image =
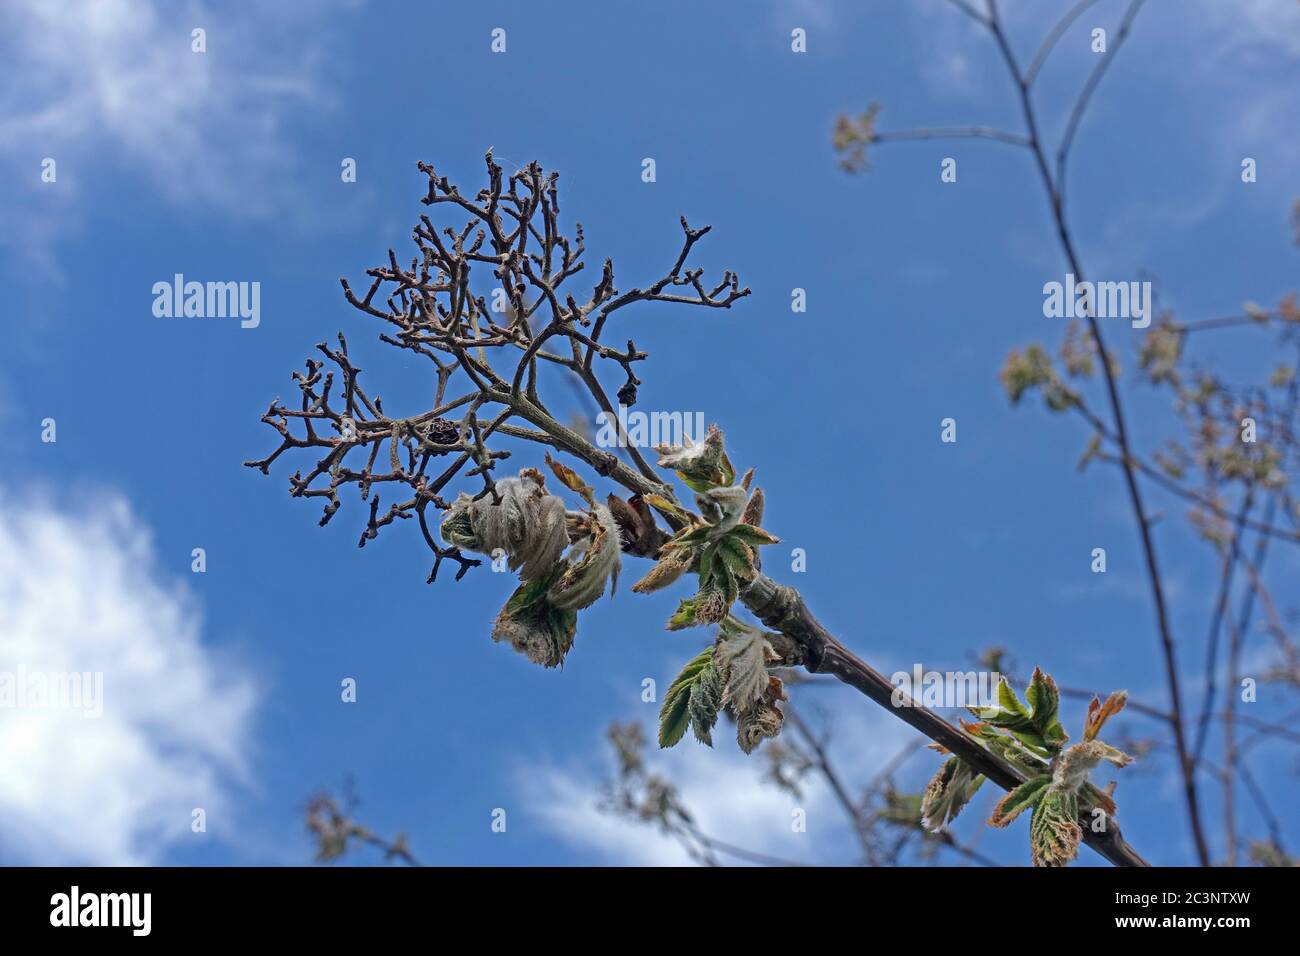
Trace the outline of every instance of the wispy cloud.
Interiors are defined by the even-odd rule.
[[[201,619],[188,595],[157,571],[149,537],[121,498],[111,494],[85,495],[76,510],[66,510],[29,491],[20,496],[0,489],[0,671],[103,673],[99,717],[71,707],[6,706],[0,709],[0,840],[6,862],[124,865],[155,861],[180,840],[207,838],[191,832],[192,810],[203,808],[212,833],[228,831],[232,788],[246,777],[256,685],[245,666],[220,658],[200,641]]]
[[[649,765],[673,781],[702,831],[712,838],[753,851],[799,863],[854,862],[843,837],[848,830],[842,810],[819,776],[809,774],[798,798],[762,779],[766,763],[761,752],[745,757],[729,738],[725,722],[719,726],[713,750],[688,739],[669,751],[647,753]],[[684,848],[654,827],[611,815],[599,809],[604,783],[612,771],[613,753],[603,746],[579,762],[534,761],[519,767],[518,791],[530,814],[556,838],[609,864],[661,866],[692,864]],[[915,735],[897,718],[864,702],[851,701],[833,723],[834,756],[847,779],[862,781],[885,764]],[[794,832],[792,810],[804,810],[807,832]]]
[[[229,215],[264,216],[273,212],[290,166],[285,129],[295,111],[323,105],[318,23],[340,5],[338,1],[312,4],[291,0],[266,11],[247,5],[235,19],[220,8],[197,3],[171,4],[153,0],[12,0],[0,7],[0,57],[5,61],[7,80],[0,95],[0,198],[9,208],[6,240],[47,272],[55,271],[51,243],[70,230],[77,196],[111,188],[106,172],[128,187],[139,181],[176,203],[216,206]],[[57,183],[41,182],[41,162],[48,157],[57,163]],[[192,52],[194,29],[206,30],[206,53]]]

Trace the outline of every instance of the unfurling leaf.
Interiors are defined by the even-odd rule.
[[[671,748],[681,740],[690,724],[689,710],[690,692],[666,698],[660,712],[660,723],[658,735],[659,748]]]
[[[695,491],[704,492],[714,487],[730,485],[734,480],[734,471],[724,451],[722,434],[716,425],[710,425],[703,443],[691,444],[689,438],[684,446],[659,446],[655,449],[660,453],[659,466],[673,469],[681,480]]]
[[[1007,794],[998,804],[988,822],[994,827],[1005,828],[1024,810],[1033,808],[1042,797],[1046,789],[1052,782],[1051,774],[1044,774],[1029,779]]]
[[[1061,785],[1076,792],[1086,783],[1090,772],[1104,760],[1120,768],[1128,765],[1133,758],[1114,747],[1098,740],[1092,740],[1077,744],[1064,751],[1056,764],[1055,779]]]
[[[576,633],[577,611],[556,607],[547,599],[545,582],[532,582],[520,585],[495,620],[492,632],[493,640],[507,643],[534,662],[548,668],[560,666],[572,645]]]
[[[767,686],[759,700],[746,710],[737,713],[737,740],[740,747],[746,754],[752,753],[764,740],[778,737],[783,724],[784,716],[776,703],[787,699],[782,682],[774,676],[769,676]]]
[[[959,814],[983,782],[985,778],[959,757],[953,756],[948,759],[928,784],[922,796],[922,822],[926,829],[935,832],[940,831]]]
[[[611,592],[616,584],[620,563],[621,548],[618,527],[609,509],[602,505],[595,505],[591,514],[591,529],[589,535],[574,544],[582,556],[576,561],[570,560],[562,575],[549,590],[548,599],[558,607],[571,610],[579,610],[590,606],[604,594],[606,583],[611,583]]]
[[[694,559],[694,552],[689,549],[678,549],[667,554],[657,562],[643,578],[633,585],[632,590],[638,593],[650,593],[661,589],[670,585],[680,578],[690,567]]]
[[[1082,833],[1077,821],[1078,811],[1078,801],[1075,793],[1052,785],[1047,788],[1033,810],[1030,829],[1032,864],[1036,866],[1048,867],[1065,866],[1076,857]]]
[[[711,661],[701,672],[691,691],[689,706],[689,712],[691,727],[696,739],[708,746],[712,746],[711,732],[716,723],[722,704],[723,690],[719,673]]]
[[[475,500],[463,492],[453,503],[440,528],[443,540],[466,550],[489,555],[498,549],[508,555],[510,570],[519,570],[521,579],[531,581],[550,572],[569,543],[563,499],[546,492],[540,473],[525,468],[518,477],[502,479],[495,484],[499,503],[488,496]]]
[[[1068,735],[1058,720],[1059,700],[1059,691],[1054,680],[1036,666],[1026,696],[1031,709],[1031,721],[1049,749],[1055,749],[1068,740]]]
[[[997,689],[997,704],[990,707],[968,707],[970,711],[982,721],[995,727],[1014,731],[1033,730],[1033,725],[1029,710],[1022,704],[1006,679],[1001,677]]]
[[[703,545],[708,539],[711,526],[702,525],[684,529],[664,544],[661,553],[691,546]]]
[[[771,535],[763,529],[744,523],[740,523],[730,531],[728,536],[736,538],[751,546],[779,544],[779,539]]]
[[[686,665],[670,686],[665,696],[660,712],[659,747],[666,748],[674,746],[682,737],[692,722],[692,696],[702,680],[706,682],[701,695],[716,695],[716,678],[713,674],[713,646],[709,646]],[[705,727],[702,723],[703,732],[697,727],[696,736],[708,743],[708,732],[712,726],[711,720]],[[703,721],[707,713],[707,700],[702,700],[696,707]],[[716,706],[712,716],[716,720]]]
[[[694,599],[694,622],[701,624],[719,623],[725,618],[729,610],[730,604],[725,591],[718,586],[710,585],[697,593]],[[724,573],[724,577],[730,580],[730,573]]]
[[[746,627],[724,637],[717,649],[717,666],[724,680],[723,702],[732,707],[739,713],[747,709],[761,698],[768,686],[767,664],[776,657],[763,632],[755,628]]]

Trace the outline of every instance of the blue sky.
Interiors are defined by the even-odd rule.
[[[596,815],[589,802],[611,765],[601,737],[610,719],[654,719],[639,693],[643,677],[668,681],[704,638],[660,629],[675,597],[620,594],[586,613],[564,671],[543,671],[488,639],[489,623],[511,585],[484,570],[427,588],[428,554],[414,527],[393,527],[358,552],[364,506],[352,499],[325,530],[316,505],[287,498],[285,467],[266,478],[240,465],[275,447],[259,416],[318,343],[340,331],[389,404],[423,411],[424,369],[385,346],[337,286],[406,246],[425,186],[414,164],[425,159],[470,193],[482,184],[482,154],[559,169],[564,213],[583,222],[591,264],[612,256],[625,287],[663,274],[678,251],[680,214],[715,230],[697,249],[701,266],[736,269],[754,294],[726,313],[641,307],[621,319],[650,356],[642,407],[701,412],[724,428],[734,461],[757,467],[771,531],[808,554],[807,573],[787,574],[823,621],[878,669],[965,667],[972,652],[994,643],[1076,687],[1123,688],[1158,706],[1166,695],[1137,543],[1118,473],[1073,467],[1089,435],[1080,423],[1008,405],[995,376],[1008,349],[1036,339],[1055,346],[1063,328],[1041,314],[1041,284],[1065,274],[1029,154],[989,142],[899,144],[873,151],[870,173],[846,176],[829,145],[835,115],[881,102],[881,128],[983,124],[1019,129],[1014,92],[987,36],[941,0],[857,3],[479,4],[81,2],[48,7],[31,0],[0,13],[0,54],[14,80],[0,96],[5,358],[0,365],[0,420],[8,437],[0,476],[0,531],[11,606],[0,608],[0,646],[7,662],[103,662],[107,715],[97,726],[0,714],[0,754],[28,772],[0,789],[4,862],[301,863],[312,855],[300,816],[309,793],[355,778],[366,822],[380,832],[406,831],[422,859],[455,864],[674,862],[681,858],[655,834]],[[1300,194],[1300,138],[1295,131],[1300,12],[1285,0],[1228,5],[1150,0],[1084,122],[1071,170],[1070,209],[1085,267],[1109,278],[1157,275],[1163,300],[1185,319],[1236,313],[1245,299],[1273,304],[1297,285],[1288,210]],[[713,753],[686,743],[663,760],[719,836],[804,859],[843,860],[843,829],[825,793],[809,792],[809,834],[789,834],[790,799],[758,784],[762,766],[723,739]],[[1167,500],[1160,535],[1189,692],[1197,694],[1213,565]],[[1121,775],[1121,819],[1132,842],[1158,863],[1192,862],[1167,756]],[[153,317],[151,286],[173,277],[261,282],[261,324]],[[847,692],[826,692],[839,759],[861,781],[908,739],[901,724]],[[1104,0],[1064,38],[1036,93],[1051,137],[1092,63],[1087,30],[1115,25],[1123,5]],[[1256,749],[1253,768],[1295,837],[1295,752],[1273,743]],[[1138,441],[1148,448],[1168,432],[1167,399],[1126,376],[1124,387]],[[1026,60],[1059,4],[1006,2],[1013,40]],[[1011,863],[1026,859],[1024,827],[980,836],[982,850]],[[1231,362],[1277,357],[1263,333]],[[1105,577],[1088,573],[1089,551],[1103,545],[1110,559]],[[958,158],[958,183],[938,182],[944,156]],[[939,421],[958,419],[958,443],[939,443]],[[339,702],[341,678],[357,678],[358,703]],[[209,808],[207,833],[189,832],[194,806]],[[1239,181],[1243,156],[1258,160],[1258,182]],[[790,313],[792,288],[807,289],[808,313]],[[507,53],[489,52],[492,28],[507,30]],[[794,27],[807,29],[808,53],[790,52]],[[357,160],[357,183],[339,180],[343,157]],[[1279,548],[1273,571],[1293,574],[1298,564]],[[206,29],[207,53],[190,52],[192,28]],[[909,766],[918,786],[934,765],[924,756]],[[194,547],[207,550],[207,573],[190,573]],[[1113,344],[1131,351],[1139,334],[1120,327]],[[40,441],[42,419],[57,420],[57,443]],[[490,832],[495,807],[508,811],[507,833]],[[57,182],[40,181],[43,158],[57,160]],[[640,180],[645,156],[657,160],[657,182]]]

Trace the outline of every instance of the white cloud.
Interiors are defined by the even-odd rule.
[[[53,506],[44,496],[0,491],[0,671],[103,672],[102,715],[94,719],[73,708],[0,707],[0,844],[7,862],[125,865],[157,861],[169,845],[191,837],[191,809],[204,807],[211,824],[227,812],[231,786],[245,779],[250,724],[256,696],[253,680],[237,662],[220,659],[200,642],[201,620],[183,588],[166,580],[155,567],[151,541],[120,496],[84,495],[74,512]]]
[[[0,93],[0,161],[7,183],[0,197],[11,209],[10,242],[52,271],[50,244],[75,218],[74,196],[108,189],[105,170],[129,187],[137,176],[177,203],[218,205],[226,213],[262,216],[278,211],[276,199],[291,171],[283,127],[295,111],[322,105],[314,22],[336,10],[340,0],[311,6],[300,2],[244,7],[236,20],[202,4],[172,4],[154,0],[10,0],[0,7],[0,57],[6,64],[6,82]],[[41,161],[47,156],[57,161],[57,184],[41,183]],[[206,29],[207,53],[191,52],[191,29]]]
[[[805,778],[800,799],[762,779],[766,763],[761,751],[747,757],[736,746],[725,721],[719,725],[713,750],[695,743],[689,736],[671,751],[656,751],[651,740],[646,753],[649,769],[660,772],[677,786],[703,834],[750,851],[803,863],[854,863],[846,816],[821,778],[814,771]],[[613,753],[606,744],[582,764],[536,761],[521,767],[517,775],[520,797],[532,817],[557,839],[613,865],[684,866],[694,863],[678,842],[655,827],[599,811],[603,784],[613,772]],[[833,714],[832,757],[851,788],[880,770],[915,734],[903,722],[866,701],[844,695],[836,698],[845,710]],[[806,812],[807,833],[793,832],[791,811],[798,806]],[[722,853],[723,862],[738,864],[743,862]]]
[[[1218,47],[1213,49],[1221,56],[1251,56],[1261,52],[1280,52],[1292,58],[1300,57],[1300,5],[1286,0],[1239,0],[1228,5],[1215,0],[1200,0],[1197,15],[1185,17],[1188,22],[1202,24],[1207,37],[1218,41]]]

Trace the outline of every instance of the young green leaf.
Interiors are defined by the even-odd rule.
[[[1077,821],[1078,803],[1076,793],[1049,785],[1033,810],[1030,829],[1031,857],[1034,866],[1050,867],[1065,866],[1076,857],[1082,833]]]
[[[711,660],[701,671],[690,692],[689,711],[691,728],[697,740],[712,747],[711,731],[717,720],[722,704],[723,689],[720,674]]]
[[[749,547],[733,535],[729,534],[718,542],[716,553],[737,581],[746,583],[751,582],[755,574],[754,563],[754,555]]]
[[[771,535],[764,530],[745,523],[739,523],[728,533],[746,544],[753,546],[769,545],[779,543],[779,539]]]
[[[690,724],[689,708],[690,693],[665,698],[660,714],[660,724],[658,734],[658,744],[661,749],[671,748],[681,740]]]
[[[1029,779],[1010,792],[999,802],[988,821],[991,826],[1005,828],[1022,812],[1035,806],[1042,797],[1052,778],[1050,774],[1044,774]]]
[[[713,577],[713,571],[719,546],[719,542],[710,542],[704,546],[700,553],[700,557],[698,574],[700,588],[702,589],[708,586]]]
[[[1049,749],[1055,749],[1068,740],[1068,735],[1058,720],[1059,692],[1055,681],[1036,666],[1026,696],[1031,709],[1031,720],[1034,727]]]
[[[659,744],[661,748],[673,747],[681,739],[691,722],[690,705],[693,688],[707,669],[712,669],[714,647],[710,645],[686,665],[669,687],[662,705],[660,715]]]

